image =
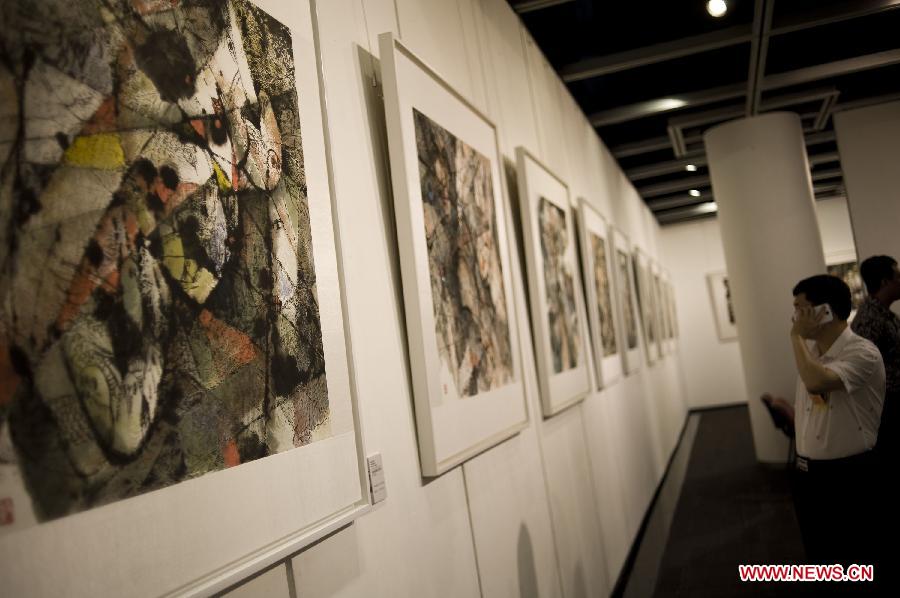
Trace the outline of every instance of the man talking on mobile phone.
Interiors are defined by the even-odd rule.
[[[793,420],[796,442],[795,507],[809,561],[823,564],[872,564],[880,551],[877,517],[879,499],[875,492],[877,473],[872,449],[876,443],[885,390],[885,372],[881,354],[873,343],[855,334],[846,323],[852,307],[849,287],[839,277],[818,275],[800,281],[793,290],[795,312],[790,330],[790,338],[799,375],[793,408],[783,400],[764,395],[763,401]]]

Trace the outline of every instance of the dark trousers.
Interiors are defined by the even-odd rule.
[[[794,473],[794,496],[795,508],[809,564],[842,564],[845,568],[850,564],[871,564],[875,566],[875,584],[855,585],[856,590],[866,594],[888,595],[885,588],[893,586],[897,573],[887,561],[886,548],[889,539],[883,480],[887,479],[882,461],[875,451],[837,460],[807,460],[807,472],[798,467]],[[828,584],[828,590],[848,589],[842,584]]]

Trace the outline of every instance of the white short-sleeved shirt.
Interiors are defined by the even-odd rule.
[[[845,390],[827,392],[824,396],[810,395],[799,377],[796,385],[795,410],[796,447],[798,455],[812,459],[824,460],[842,458],[864,453],[874,447],[880,422],[885,390],[885,370],[880,352],[873,343],[857,335],[848,327],[835,341],[826,353],[820,356],[814,342],[808,345],[814,358],[841,378]]]

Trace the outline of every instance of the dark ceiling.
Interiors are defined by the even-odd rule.
[[[900,0],[727,0],[728,12],[718,19],[708,15],[705,0],[508,0],[661,224],[712,216],[709,202],[713,200],[702,139],[705,129],[728,120],[775,110],[791,110],[800,114],[804,127],[816,199],[844,195],[843,179],[831,117],[836,111],[900,99],[900,9]]]

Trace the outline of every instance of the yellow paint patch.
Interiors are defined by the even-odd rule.
[[[229,191],[231,188],[231,184],[227,177],[221,169],[218,164],[213,161],[213,166],[219,188],[223,191]]]
[[[163,263],[175,280],[181,280],[185,271],[185,262],[183,246],[181,239],[178,235],[168,230],[168,227],[159,227],[162,233],[163,245]]]
[[[124,167],[125,163],[124,153],[118,135],[114,133],[102,133],[98,134],[76,137],[66,151],[64,157],[65,162],[71,165],[104,170],[116,170]]]

